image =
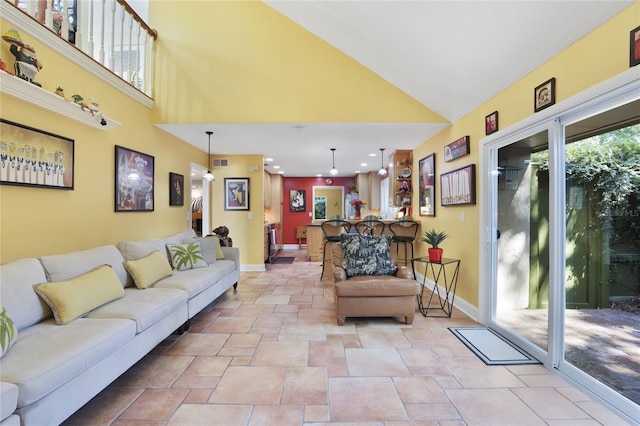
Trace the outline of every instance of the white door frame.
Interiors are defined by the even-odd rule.
[[[202,179],[202,236],[205,236],[210,234],[212,230],[211,225],[211,206],[210,202],[211,198],[211,182]],[[202,177],[209,169],[206,167],[196,163],[192,162],[190,164],[190,185],[194,179],[194,176],[198,176]],[[191,223],[191,209],[189,209],[189,223]]]

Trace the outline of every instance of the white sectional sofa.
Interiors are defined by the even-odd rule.
[[[237,248],[215,247],[212,236],[197,240],[190,230],[164,239],[153,239],[142,241],[123,241],[117,244],[64,254],[24,259],[0,266],[0,300],[17,329],[17,340],[0,360],[1,425],[58,425],[85,404],[168,336],[177,330],[184,331],[190,319],[231,287],[237,285],[240,277],[239,252]],[[108,270],[123,295],[59,326],[59,309],[55,307],[55,317],[48,303],[35,290],[35,286],[47,282],[65,286],[76,277],[91,277],[95,269]],[[145,262],[159,251],[170,261],[166,244],[184,244],[195,240],[201,245],[206,264],[201,267],[178,271],[169,269],[172,274],[143,289],[137,287],[128,271],[136,259]]]

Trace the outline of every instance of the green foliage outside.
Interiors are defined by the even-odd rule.
[[[572,185],[582,185],[587,188],[587,194],[592,206],[598,206],[594,213],[599,220],[590,224],[591,230],[604,232],[609,246],[613,252],[633,254],[629,261],[638,265],[636,257],[640,260],[640,124],[568,144],[565,155],[566,161],[567,179],[572,181]],[[531,161],[538,166],[539,171],[549,171],[548,151],[532,154]],[[616,279],[615,265],[612,265],[610,281]],[[639,282],[633,285],[635,293],[640,292],[640,277]],[[568,205],[566,214],[570,214]]]

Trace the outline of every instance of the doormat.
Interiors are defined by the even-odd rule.
[[[296,257],[276,257],[275,259],[271,260],[271,263],[274,264],[291,264],[294,262],[295,258]]]
[[[487,327],[449,327],[449,330],[465,344],[473,352],[488,365],[507,365],[530,364],[540,364],[540,362],[523,351],[501,336],[493,330]]]

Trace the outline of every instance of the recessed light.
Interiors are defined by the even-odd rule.
[[[369,155],[370,157],[374,157],[378,154],[374,153],[370,153]]]
[[[280,166],[278,165],[274,165],[273,168],[276,169],[280,169]]]
[[[265,161],[269,162],[273,161],[273,158],[268,157],[264,159],[266,160]]]
[[[367,163],[361,163],[361,167],[367,167]]]

